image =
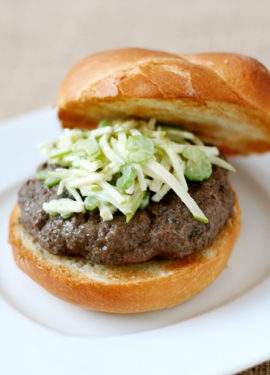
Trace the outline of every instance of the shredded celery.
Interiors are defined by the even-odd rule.
[[[97,198],[96,198],[92,196],[87,196],[84,202],[85,208],[90,211],[91,211],[97,208],[98,204],[98,202]]]
[[[182,153],[182,155],[186,160],[184,173],[186,178],[192,181],[202,181],[209,178],[212,173],[212,165],[210,160],[204,151],[198,148],[192,147],[186,147]]]
[[[150,200],[158,202],[172,189],[189,209],[195,219],[207,223],[207,218],[189,194],[187,180],[198,181],[209,178],[212,172],[212,164],[232,171],[236,171],[228,162],[219,157],[219,150],[215,147],[205,146],[201,140],[192,133],[175,127],[156,126],[156,122],[153,118],[148,121],[131,119],[127,120],[104,120],[100,122],[98,128],[89,131],[77,129],[66,129],[58,140],[46,143],[40,146],[40,152],[48,158],[48,164],[56,164],[57,168],[51,171],[42,170],[37,173],[37,178],[50,187],[58,184],[57,194],[59,198],[43,204],[43,209],[51,215],[60,215],[64,220],[74,213],[97,210],[104,221],[113,219],[114,213],[118,210],[126,216],[126,222],[130,221],[138,209],[145,209],[149,204]],[[64,191],[68,192],[70,198],[61,198]]]
[[[122,172],[122,176],[117,180],[116,185],[118,188],[124,191],[125,191],[131,187],[134,183],[135,179],[137,175],[137,172],[135,167],[131,165],[127,165],[123,167]]]

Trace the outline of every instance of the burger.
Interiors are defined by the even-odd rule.
[[[91,310],[118,313],[133,313],[167,308],[183,302],[198,294],[217,278],[227,264],[230,254],[240,232],[241,216],[236,193],[228,180],[228,173],[236,171],[225,156],[264,152],[270,150],[270,72],[255,59],[235,54],[215,53],[180,55],[142,49],[130,48],[104,52],[87,57],[73,67],[62,83],[57,100],[58,114],[64,130],[58,139],[40,145],[40,151],[46,158],[45,164],[39,166],[35,177],[27,181],[19,190],[18,201],[10,216],[9,238],[16,264],[35,281],[54,295],[66,301]]]

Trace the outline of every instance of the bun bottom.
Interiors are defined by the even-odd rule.
[[[119,266],[112,266],[96,264],[81,258],[76,258],[65,256],[53,255],[39,245],[19,222],[20,211],[17,205],[13,209],[10,219],[9,236],[9,241],[12,247],[14,259],[18,266],[30,277],[53,295],[68,302],[91,310],[114,313],[136,313],[172,307],[185,301],[198,294],[216,279],[226,265],[241,228],[241,212],[237,200],[234,207],[234,214],[212,243],[208,247],[193,255],[180,260],[163,260],[155,259],[144,263]]]

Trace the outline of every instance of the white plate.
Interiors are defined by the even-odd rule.
[[[270,358],[270,321],[269,317],[270,305],[270,258],[269,254],[270,232],[270,155],[236,159],[232,161],[239,171],[231,177],[238,194],[243,213],[242,233],[227,267],[216,281],[200,295],[177,307],[168,310],[134,315],[117,315],[91,312],[72,306],[53,297],[33,282],[15,266],[7,240],[8,218],[19,187],[26,178],[34,174],[35,168],[42,160],[36,152],[36,146],[41,142],[57,137],[60,131],[55,112],[48,108],[9,121],[0,126],[0,206],[1,210],[0,225],[0,373],[5,374],[81,374],[165,374],[207,374],[230,374]]]

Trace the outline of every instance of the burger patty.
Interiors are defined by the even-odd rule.
[[[189,183],[189,193],[197,203],[209,220],[208,224],[195,220],[188,209],[174,192],[170,191],[159,203],[152,202],[145,210],[139,210],[127,225],[125,216],[119,212],[115,213],[113,221],[103,221],[97,210],[83,214],[74,214],[68,219],[62,219],[59,215],[52,217],[42,210],[42,203],[61,197],[67,196],[67,192],[57,197],[57,186],[49,188],[42,182],[36,179],[29,180],[20,188],[18,201],[21,212],[20,221],[37,242],[51,253],[60,255],[81,256],[94,262],[105,264],[123,264],[143,262],[157,256],[168,259],[177,259],[191,254],[207,246],[217,235],[228,219],[232,216],[235,197],[227,177],[227,172],[222,168],[214,167],[211,177],[203,182]]]

